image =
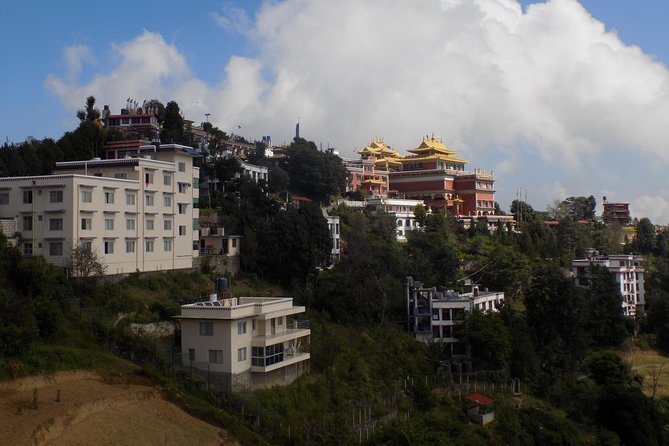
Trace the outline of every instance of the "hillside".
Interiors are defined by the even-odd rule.
[[[102,445],[132,444],[139,445],[159,444],[168,445],[233,445],[239,443],[226,441],[227,432],[190,416],[173,404],[163,399],[160,389],[143,378],[117,375],[112,377],[86,371],[72,371],[26,378],[0,383],[0,412],[4,414],[0,419],[0,444],[67,445],[97,444]]]

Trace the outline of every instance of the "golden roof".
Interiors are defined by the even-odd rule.
[[[365,155],[369,157],[382,158],[390,157],[391,158],[397,158],[401,157],[400,153],[393,149],[387,146],[384,142],[382,138],[374,138],[369,145],[368,145],[360,151],[360,155]]]
[[[427,153],[434,154],[438,153],[444,155],[453,155],[457,153],[457,151],[449,149],[442,143],[441,139],[433,135],[432,137],[426,136],[423,138],[422,142],[418,147],[413,149],[409,149],[408,152],[423,155]]]

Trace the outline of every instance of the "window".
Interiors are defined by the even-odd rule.
[[[165,195],[163,198],[164,202],[164,206],[167,207],[171,207],[172,205],[172,197],[168,195]]]
[[[104,253],[107,254],[113,254],[114,252],[114,241],[112,240],[105,240],[104,243]]]
[[[83,251],[87,252],[91,252],[92,248],[92,243],[90,240],[86,240],[84,241],[80,241],[79,246]]]
[[[63,202],[63,191],[50,191],[49,197],[50,203],[59,203]]]
[[[92,228],[92,219],[90,218],[82,218],[81,221],[81,229],[84,230],[91,230]]]
[[[148,184],[153,184],[153,179],[154,177],[152,172],[146,172],[145,175],[145,182],[148,186]]]
[[[186,226],[184,225],[180,225],[179,228],[179,235],[186,235]]]
[[[126,205],[135,205],[135,194],[133,193],[126,193]]]
[[[212,363],[222,364],[223,362],[223,351],[221,350],[209,350],[209,362]]]
[[[136,220],[128,218],[130,219],[126,219],[126,230],[135,230],[135,221]]]
[[[23,255],[28,256],[32,256],[33,254],[33,244],[30,242],[27,242],[23,243]]]
[[[9,204],[9,193],[0,193],[0,204]]]
[[[213,336],[213,322],[200,322],[199,327],[200,332],[200,336]]]
[[[195,360],[195,349],[191,348],[189,348],[188,351],[188,358],[190,362],[196,361]]]
[[[145,251],[148,252],[153,252],[154,250],[154,240],[146,240],[145,245]]]
[[[171,174],[164,174],[163,177],[163,184],[166,186],[170,186],[172,182],[172,179]]]
[[[114,202],[114,192],[110,191],[106,191],[105,193],[104,191],[105,199],[105,203],[108,204],[113,204]]]
[[[126,240],[126,253],[134,253],[135,251],[135,246],[136,242],[133,240]]]
[[[178,206],[178,213],[181,214],[185,214],[187,209],[187,204],[179,203]]]
[[[127,174],[125,173],[115,173],[114,176],[114,178],[119,179],[127,179]]]
[[[52,256],[62,256],[63,254],[63,243],[61,242],[50,242],[49,245],[49,255]]]
[[[33,202],[33,191],[31,190],[24,190],[23,193],[23,203],[25,204],[29,204]]]
[[[105,230],[114,230],[114,219],[105,219]]]
[[[193,230],[199,230],[199,219],[195,218],[193,220]]]
[[[186,170],[186,163],[184,162],[179,162],[178,165],[178,170],[181,172],[185,172]]]
[[[279,343],[265,347],[252,347],[252,366],[268,366],[283,361],[283,343]]]
[[[33,227],[33,220],[32,216],[23,216],[22,225],[23,230],[26,231],[32,231]]]
[[[88,190],[82,190],[81,193],[81,202],[85,203],[89,203],[92,202],[92,191]]]
[[[182,182],[178,183],[178,189],[179,193],[186,193],[187,189],[187,184],[185,183],[180,183]]]
[[[279,326],[283,326],[284,322],[284,317],[282,316],[277,318],[277,325]]]
[[[247,330],[247,321],[237,322],[237,331],[238,335],[246,334]]]
[[[146,206],[153,206],[154,204],[154,196],[151,194],[147,194],[145,197]]]
[[[172,220],[169,219],[165,219],[164,222],[164,230],[168,231],[172,230]]]
[[[197,189],[199,188],[199,178],[195,177],[193,179],[193,187]]]
[[[49,219],[49,230],[54,231],[62,231],[63,229],[63,219],[61,218],[52,218],[54,219]]]
[[[198,197],[194,197],[193,200],[193,208],[198,208],[199,206],[199,199]]]
[[[246,347],[244,347],[238,349],[238,362],[246,361]]]
[[[164,239],[164,251],[167,252],[171,252],[172,250],[172,239]]]

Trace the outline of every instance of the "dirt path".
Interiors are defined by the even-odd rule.
[[[104,378],[91,372],[75,371],[0,383],[0,445],[176,445],[228,445],[237,444],[226,441],[227,433],[223,430],[192,417],[162,398],[157,388],[141,378],[127,377]]]

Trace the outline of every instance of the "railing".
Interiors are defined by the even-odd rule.
[[[303,330],[310,329],[310,325],[309,320],[303,319],[299,320],[295,320],[291,321],[287,324],[287,328],[290,329],[299,330]]]

